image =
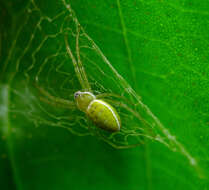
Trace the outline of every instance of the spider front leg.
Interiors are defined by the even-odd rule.
[[[43,88],[39,86],[36,83],[35,86],[38,90],[41,96],[39,97],[41,101],[43,101],[48,104],[62,108],[71,109],[76,109],[76,105],[75,105],[74,101],[72,101],[64,99],[57,97],[56,97],[52,95],[47,91]]]
[[[77,29],[76,40],[76,45],[75,43],[76,51],[76,57],[74,56],[68,41],[68,37],[66,34],[64,38],[66,47],[67,53],[69,56],[73,64],[76,75],[82,88],[82,90],[91,92],[91,87],[89,82],[83,65],[80,58],[79,38],[80,36],[80,26],[77,25],[76,31]],[[77,60],[76,58],[77,56]]]

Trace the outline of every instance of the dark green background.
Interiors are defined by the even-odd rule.
[[[57,1],[35,1],[39,10],[34,12],[28,23],[24,24],[28,15],[27,8],[31,6],[31,2],[22,0],[11,1],[0,0],[0,74],[1,80],[0,95],[0,189],[40,189],[88,189],[95,190],[102,189],[139,190],[164,189],[168,190],[183,189],[205,190],[209,189],[209,56],[209,0],[143,0],[102,0],[98,1],[88,0],[71,0],[70,2],[82,26],[98,45],[116,69],[130,84],[142,98],[144,103],[149,106],[151,110],[198,162],[201,172],[192,168],[185,157],[179,153],[172,152],[162,144],[146,141],[145,145],[136,148],[124,150],[117,150],[94,137],[80,137],[73,135],[64,129],[55,128],[48,124],[38,124],[38,128],[27,114],[20,114],[12,111],[14,107],[24,113],[28,112],[28,105],[32,104],[30,96],[34,91],[24,92],[26,78],[24,74],[32,60],[31,56],[38,44],[45,36],[56,33],[57,28],[49,22],[42,23],[43,32],[35,33],[36,41],[32,42],[29,49],[22,58],[18,70],[16,68],[18,58],[25,49],[40,17],[45,16],[52,18],[65,8],[61,0]],[[42,49],[36,58],[35,69],[43,61],[42,57],[49,55],[57,49],[60,40],[59,36]],[[15,89],[27,99],[18,98],[12,94]],[[72,65],[65,68],[74,73]],[[72,89],[79,89],[79,84],[75,83]],[[57,25],[61,24],[63,20],[58,20]]]

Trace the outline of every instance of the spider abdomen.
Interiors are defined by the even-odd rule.
[[[120,129],[121,121],[120,123],[120,118],[116,110],[110,105],[104,101],[103,100],[95,99],[91,101],[87,108],[86,113],[88,117],[92,120],[95,125],[105,130],[112,131],[112,132],[119,131]]]

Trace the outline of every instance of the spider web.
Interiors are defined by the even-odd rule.
[[[169,131],[143,102],[140,97],[117,71],[109,61],[100,48],[81,26],[76,16],[69,3],[63,0],[61,5],[59,5],[56,16],[52,17],[46,16],[35,2],[32,0],[27,9],[27,16],[17,32],[16,40],[14,40],[5,65],[5,71],[7,66],[12,61],[11,58],[16,61],[16,66],[14,74],[11,80],[14,86],[21,80],[22,82],[22,88],[12,88],[12,96],[15,101],[12,106],[10,111],[15,113],[24,115],[27,119],[34,123],[37,128],[44,124],[54,127],[61,127],[79,136],[92,135],[106,142],[116,148],[125,148],[139,145],[144,143],[146,139],[163,144],[173,151],[179,152],[187,158],[191,166],[199,170],[197,162],[177,139]],[[66,45],[64,41],[65,35],[68,38],[70,47],[75,56],[79,53],[83,66],[86,71],[91,88],[95,95],[112,104],[117,110],[121,118],[122,127],[120,132],[110,134],[97,128],[88,120],[84,114],[77,110],[73,102],[73,93],[82,89],[78,79],[75,74],[73,64],[66,50]],[[79,37],[79,51],[76,47],[76,37]],[[60,103],[57,99],[61,99],[67,103]],[[80,28],[80,33],[76,32],[78,27]],[[15,46],[20,48],[14,51]],[[24,80],[21,79],[24,72]],[[19,103],[24,101],[24,105]],[[30,27],[30,32],[27,31]]]

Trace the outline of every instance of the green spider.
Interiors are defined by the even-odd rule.
[[[79,109],[80,110],[86,113],[87,115],[93,122],[96,126],[105,130],[114,132],[120,130],[121,124],[120,118],[116,110],[109,104],[102,100],[98,99],[90,92],[83,92],[79,91],[74,94],[74,95],[77,106]]]
[[[121,127],[121,121],[119,115],[115,109],[109,104],[101,99],[97,99],[95,95],[91,92],[91,89],[87,76],[80,60],[79,49],[79,41],[78,36],[77,34],[76,41],[76,49],[78,60],[77,62],[75,58],[73,55],[69,45],[68,42],[67,36],[65,36],[65,43],[67,48],[67,52],[72,60],[75,70],[76,74],[83,89],[85,89],[86,90],[82,91],[75,92],[74,96],[76,104],[79,110],[83,111],[93,122],[96,126],[102,129],[113,132],[119,131]],[[79,35],[79,30],[78,33]]]
[[[67,35],[65,35],[65,43],[67,52],[73,63],[76,75],[82,88],[82,91],[78,91],[74,93],[75,104],[76,104],[78,109],[83,112],[86,113],[87,116],[95,125],[97,127],[110,132],[115,132],[120,131],[121,127],[121,121],[120,117],[115,108],[110,105],[110,104],[103,100],[98,98],[92,92],[91,87],[88,81],[88,79],[81,61],[80,59],[79,48],[79,29],[77,30],[76,41],[76,51],[77,61],[73,54],[69,45]],[[37,86],[40,92],[50,100],[49,104],[53,102],[54,104],[59,103],[63,105],[66,107],[70,108],[74,106],[74,103],[70,101],[58,98],[51,95],[42,88],[41,88]],[[99,97],[104,97],[107,95],[104,95],[100,94]],[[46,100],[46,99],[42,98],[42,100],[48,101]]]

